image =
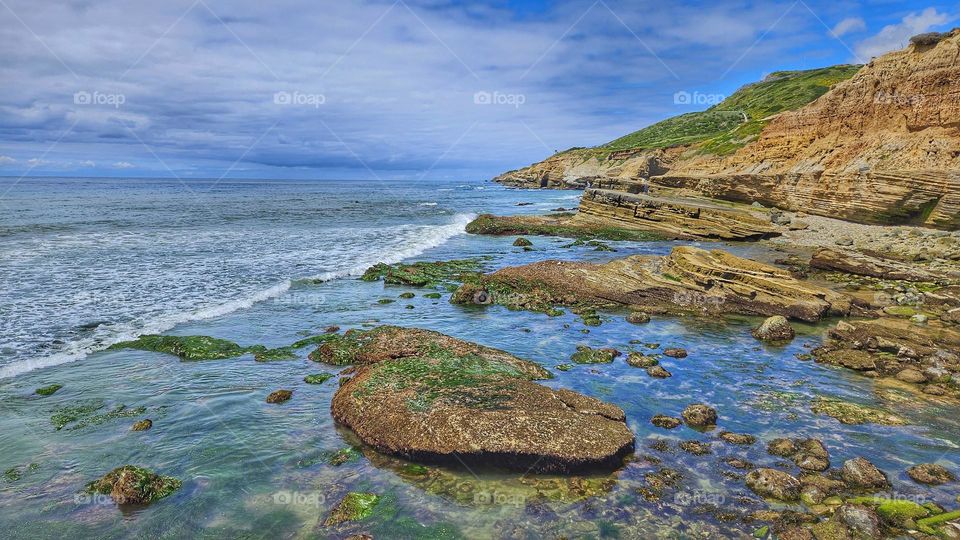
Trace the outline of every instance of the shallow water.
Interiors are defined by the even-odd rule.
[[[603,313],[604,324],[587,329],[572,313],[554,318],[497,307],[464,307],[422,297],[423,290],[359,281],[349,276],[378,260],[432,260],[484,256],[489,269],[549,258],[602,261],[628,254],[667,254],[675,242],[615,243],[617,254],[567,247],[569,240],[534,237],[534,252],[511,247],[513,239],[461,235],[465,216],[483,212],[536,213],[577,203],[572,192],[513,192],[489,185],[459,182],[416,186],[313,182],[164,183],[158,181],[44,180],[10,192],[20,198],[0,224],[4,355],[0,369],[0,470],[17,469],[19,477],[0,480],[0,527],[16,538],[86,537],[339,538],[364,531],[378,538],[745,537],[757,527],[739,517],[764,506],[719,459],[734,455],[767,465],[779,462],[765,451],[765,442],[777,436],[817,436],[827,445],[834,465],[861,454],[892,476],[895,495],[950,506],[957,494],[946,488],[918,488],[902,471],[919,462],[955,463],[960,436],[957,410],[847,372],[794,358],[819,343],[824,326],[801,326],[799,338],[787,347],[761,346],[748,334],[756,319],[657,318],[643,327],[625,323],[621,312]],[[574,479],[435,467],[417,475],[402,463],[358,446],[361,456],[338,467],[326,463],[330,453],[358,443],[349,433],[337,428],[328,413],[336,378],[318,386],[302,383],[306,374],[336,370],[307,361],[304,348],[300,360],[257,364],[251,357],[184,364],[172,356],[140,351],[87,352],[142,330],[211,335],[247,344],[282,346],[334,324],[346,329],[379,324],[425,327],[505,350],[550,368],[568,361],[578,344],[650,351],[645,344],[687,348],[688,359],[661,361],[674,377],[657,380],[623,362],[558,371],[548,385],[573,389],[622,406],[637,438],[636,458],[614,475]],[[111,502],[78,494],[86,482],[128,462],[183,479],[183,489],[149,507],[120,510]],[[720,410],[720,429],[757,435],[762,442],[746,449],[719,442],[715,433],[658,429],[648,422],[655,413],[678,415],[688,403],[706,401]],[[910,427],[848,426],[809,411],[810,400],[820,394],[883,407],[910,420]],[[372,519],[328,529],[321,524],[332,506],[348,491],[371,491],[385,496]],[[59,408],[79,404],[103,405],[99,412],[145,407],[144,413],[56,431],[50,418]],[[637,493],[647,474],[667,466],[683,472],[682,485],[649,502]],[[679,440],[713,441],[714,455],[695,457],[676,449]],[[266,395],[278,388],[294,389],[294,399],[280,407],[263,403]],[[154,420],[152,430],[134,434],[129,425],[143,416]],[[50,398],[33,395],[35,388],[55,383],[65,386]],[[756,245],[722,246],[740,254],[757,253]],[[659,438],[671,443],[666,453],[648,447]],[[77,327],[92,321],[108,321],[91,332]],[[406,291],[418,294],[413,300],[398,299]]]

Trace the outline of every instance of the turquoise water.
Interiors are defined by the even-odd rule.
[[[678,415],[686,404],[705,400],[719,409],[721,429],[754,434],[764,442],[779,436],[815,436],[825,441],[835,465],[861,454],[892,476],[895,495],[952,507],[956,494],[947,488],[919,488],[902,471],[918,462],[955,462],[960,435],[957,409],[842,371],[794,358],[820,342],[823,326],[803,326],[799,338],[787,347],[762,347],[748,334],[756,319],[655,318],[648,326],[628,325],[620,312],[603,313],[604,324],[588,329],[572,314],[554,318],[497,307],[464,307],[422,297],[423,290],[358,281],[354,275],[377,260],[432,260],[484,256],[489,269],[549,258],[602,261],[629,254],[666,254],[675,243],[614,243],[616,254],[569,247],[567,239],[535,238],[532,253],[511,246],[513,239],[463,235],[463,224],[476,213],[536,213],[577,204],[569,192],[517,192],[479,183],[383,184],[378,183],[101,180],[26,180],[6,195],[0,232],[2,354],[0,361],[0,469],[17,471],[0,480],[0,528],[14,538],[92,537],[339,538],[366,531],[378,538],[744,537],[757,528],[741,516],[765,507],[720,459],[735,455],[766,466],[778,463],[760,442],[749,449],[720,443],[715,433],[658,429],[648,422],[655,413]],[[304,375],[335,369],[308,362],[304,348],[299,360],[258,364],[250,357],[188,364],[155,352],[100,350],[110,343],[146,331],[212,335],[245,344],[283,346],[334,324],[348,330],[380,324],[424,327],[508,351],[551,368],[568,360],[578,344],[648,351],[646,344],[687,348],[686,360],[663,359],[673,378],[658,381],[618,360],[611,365],[577,366],[546,384],[573,389],[622,406],[638,441],[635,459],[614,475],[577,478],[526,476],[496,471],[430,467],[426,474],[412,474],[404,462],[372,453],[331,421],[329,405],[337,379],[318,386],[302,383]],[[141,465],[185,481],[179,492],[148,507],[119,509],[111,502],[78,494],[85,483],[124,463]],[[820,394],[887,408],[911,421],[910,427],[850,426],[809,412],[810,399]],[[385,497],[371,519],[334,528],[322,526],[331,507],[348,491],[372,491]],[[121,413],[84,427],[56,430],[50,418],[58,409],[79,404]],[[682,483],[653,502],[637,494],[645,475],[664,466],[683,472]],[[713,441],[714,455],[695,457],[676,449],[679,440]],[[278,388],[294,389],[294,399],[282,406],[266,405],[265,396]],[[351,446],[358,448],[358,457],[337,467],[328,463],[329,454]],[[33,390],[52,383],[64,385],[53,397],[36,397]],[[133,421],[149,417],[155,422],[150,432],[130,432]],[[717,245],[741,254],[757,255],[763,247]],[[659,438],[671,443],[667,452],[649,448]],[[397,297],[407,291],[418,294],[409,301]]]

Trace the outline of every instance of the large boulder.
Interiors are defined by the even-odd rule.
[[[785,317],[779,315],[768,318],[759,326],[753,330],[752,334],[757,340],[768,342],[783,342],[792,340],[796,335],[793,328]]]
[[[533,382],[551,376],[540,366],[495,349],[484,347],[426,330],[382,327],[365,332],[351,331],[343,339],[325,344],[328,354],[342,363],[356,363],[354,375],[336,392],[331,406],[334,419],[353,430],[362,441],[381,452],[420,462],[489,464],[527,472],[567,473],[593,469],[614,469],[621,465],[624,457],[634,450],[634,436],[627,427],[622,409],[566,389],[552,389]]]
[[[845,462],[841,470],[841,474],[844,481],[851,487],[862,490],[873,491],[881,490],[889,488],[890,484],[885,474],[870,462],[860,456]]]

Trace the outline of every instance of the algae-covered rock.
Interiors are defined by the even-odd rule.
[[[150,503],[168,496],[181,487],[183,482],[174,478],[162,476],[142,467],[127,465],[115,469],[100,479],[89,483],[86,488],[86,492],[108,495],[119,505],[141,505]]]
[[[513,242],[513,246],[518,247],[529,247],[533,245],[533,243],[529,240],[525,238],[521,237],[519,237]]]
[[[103,400],[95,399],[79,402],[56,409],[51,417],[51,422],[58,431],[69,426],[69,429],[74,430],[96,425],[122,418],[128,418],[140,416],[146,411],[146,407],[136,407],[132,408],[122,404],[103,412],[106,406]]]
[[[152,420],[148,419],[144,419],[133,424],[130,431],[145,431],[151,429],[153,424]]]
[[[633,367],[642,368],[649,368],[658,365],[659,361],[656,357],[647,355],[637,352],[632,352],[627,355],[626,362],[627,364]]]
[[[858,457],[844,462],[841,472],[843,480],[851,487],[863,490],[881,490],[889,488],[890,484],[885,474],[874,465],[862,457]]]
[[[266,398],[266,402],[270,404],[278,404],[283,403],[291,399],[293,394],[292,390],[278,390],[273,392]]]
[[[327,461],[330,465],[337,466],[359,459],[361,454],[355,449],[351,447],[341,449],[331,455]]]
[[[621,353],[615,349],[611,348],[606,348],[594,349],[587,346],[578,346],[577,351],[571,356],[571,360],[575,363],[580,364],[591,364],[612,363],[615,358],[619,357]]]
[[[678,446],[684,451],[693,455],[700,456],[710,454],[712,453],[712,446],[708,443],[697,441],[681,441]]]
[[[135,340],[119,343],[111,346],[110,349],[134,349],[157,352],[175,355],[185,361],[194,361],[224,359],[237,357],[262,349],[258,348],[243,347],[231,341],[204,336],[179,336],[157,335],[144,335]]]
[[[662,366],[658,365],[646,368],[647,375],[653,378],[668,378],[672,377],[672,374]]]
[[[881,497],[857,497],[847,500],[848,504],[864,505],[875,509],[876,513],[887,526],[897,528],[912,528],[916,526],[915,520],[927,517],[931,514],[931,510],[913,501],[904,499],[892,499]]]
[[[626,321],[632,324],[645,324],[651,322],[651,316],[644,312],[636,311],[631,313],[626,317]]]
[[[657,415],[652,418],[651,423],[656,426],[667,429],[674,429],[680,426],[682,423],[681,419],[673,417],[662,415]]]
[[[717,411],[713,408],[704,404],[694,404],[685,408],[682,414],[684,420],[690,427],[705,428],[715,426],[718,419]]]
[[[726,442],[733,444],[746,446],[754,444],[757,440],[755,436],[748,434],[741,434],[729,432],[723,432],[719,434],[719,438]]]
[[[534,472],[565,472],[595,468],[616,469],[635,444],[621,409],[568,390],[554,390],[531,381],[551,376],[542,367],[505,353],[425,330],[386,327],[357,337],[350,356],[358,366],[353,377],[337,391],[331,407],[335,419],[355,432],[361,440],[378,451],[416,461],[444,463],[472,462]]]
[[[254,359],[258,362],[268,362],[290,360],[294,360],[298,358],[297,355],[291,347],[280,347],[282,348],[267,349],[254,352]]]
[[[400,264],[388,265],[384,263],[379,263],[368,269],[360,279],[364,281],[372,281],[383,280],[386,284],[403,285],[417,287],[436,287],[462,281],[463,275],[481,271],[481,261],[477,259],[460,260],[429,262],[418,262],[410,264]]]
[[[933,485],[940,485],[956,481],[955,475],[941,465],[935,464],[920,464],[909,468],[907,471],[908,476],[915,481],[922,484]]]
[[[842,423],[851,425],[866,424],[875,424],[893,426],[906,425],[907,421],[898,416],[881,409],[844,401],[839,399],[829,398],[820,396],[815,399],[811,407],[812,412],[833,417]]]
[[[318,374],[314,374],[308,375],[304,378],[304,382],[317,385],[325,382],[335,375],[328,373],[320,373]]]
[[[689,355],[686,350],[682,348],[668,348],[664,349],[663,354],[666,356],[677,359],[681,359],[685,358]]]
[[[762,497],[775,499],[787,502],[798,500],[800,496],[801,484],[799,480],[784,472],[773,469],[766,468],[762,468],[753,471],[748,474],[746,478],[746,484],[753,491]]]
[[[752,331],[752,335],[757,339],[761,341],[772,342],[783,342],[792,340],[796,336],[794,329],[786,318],[782,316],[774,316],[767,319],[759,326]]]
[[[380,497],[372,493],[364,493],[350,492],[342,499],[332,511],[324,523],[325,526],[333,526],[350,521],[359,521],[372,516],[375,508],[380,501]]]
[[[59,384],[55,384],[39,388],[35,392],[36,394],[44,397],[52,395],[62,388],[63,386]]]

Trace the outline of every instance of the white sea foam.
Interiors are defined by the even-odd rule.
[[[102,350],[114,344],[135,339],[141,335],[165,332],[183,323],[220,317],[282,295],[288,291],[296,279],[283,281],[247,296],[203,308],[157,316],[146,320],[127,323],[107,324],[98,327],[92,337],[86,337],[67,342],[57,353],[37,358],[22,359],[0,367],[0,379],[12,377],[35,370],[79,360],[94,352]],[[380,262],[391,264],[416,256],[441,245],[451,238],[464,232],[466,225],[476,216],[469,214],[458,214],[450,224],[435,226],[424,226],[408,225],[391,230],[369,230],[360,232],[373,232],[389,236],[401,235],[402,247],[384,256],[375,249],[366,250],[373,254],[355,253],[360,258],[352,258],[345,266],[303,279],[314,281],[328,281],[341,278],[360,275],[371,265]]]

